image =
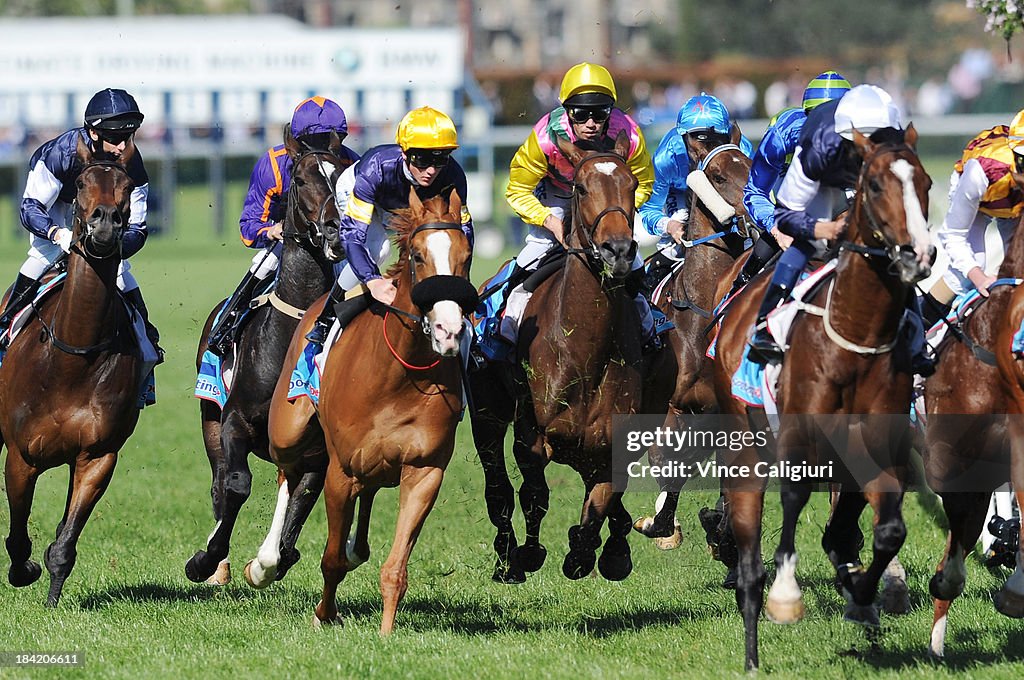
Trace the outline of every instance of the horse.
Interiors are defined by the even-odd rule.
[[[421,202],[411,187],[408,209],[397,212],[389,227],[398,231],[399,260],[386,274],[398,283],[394,305],[376,305],[351,320],[330,352],[323,372],[318,408],[305,398],[288,402],[289,376],[282,372],[272,400],[269,423],[270,452],[281,473],[278,503],[268,537],[244,571],[251,586],[264,587],[274,576],[281,558],[278,545],[289,497],[299,492],[303,461],[309,450],[325,446],[329,457],[325,487],[329,537],[320,563],[325,586],[313,619],[315,625],[340,623],[335,594],[339,583],[347,573],[369,558],[368,527],[374,495],[381,487],[400,487],[400,507],[392,550],[381,568],[380,582],[384,605],[381,634],[392,632],[397,608],[407,589],[407,565],[413,545],[436,498],[455,445],[455,431],[463,409],[463,369],[459,350],[465,332],[463,314],[476,307],[477,293],[468,280],[472,247],[461,227],[461,199],[453,189],[447,200],[440,196]],[[315,313],[300,322],[287,353],[285,365],[294,366],[303,350]],[[352,539],[350,535],[357,499],[359,503],[359,525]]]
[[[900,506],[909,471],[909,418],[870,418],[882,414],[908,414],[913,390],[908,358],[896,342],[912,284],[928,275],[932,253],[925,219],[930,181],[914,149],[918,135],[911,124],[904,132],[875,142],[857,132],[853,143],[863,161],[834,277],[806,301],[819,307],[815,314],[801,314],[794,322],[779,379],[778,408],[782,417],[777,460],[785,461],[805,453],[812,465],[827,446],[811,439],[808,420],[794,414],[820,414],[844,417],[853,414],[867,414],[866,426],[852,430],[850,440],[863,449],[848,455],[857,461],[888,458],[890,462],[862,486],[864,490],[842,489],[822,541],[848,599],[846,618],[870,625],[878,623],[871,605],[882,573],[907,537]],[[760,553],[761,525],[766,478],[754,476],[727,478],[723,484],[730,512],[729,522],[739,553],[736,599],[744,620],[746,669],[759,666],[757,628],[764,597],[765,572]],[[719,331],[714,369],[715,388],[722,410],[738,421],[758,422],[731,393],[732,377],[740,364],[768,277],[759,277],[737,296]],[[777,574],[767,600],[768,617],[779,623],[793,623],[803,616],[802,596],[795,578],[795,531],[798,518],[812,491],[810,484],[789,484],[782,487],[783,528],[775,558]],[[860,567],[857,518],[867,503],[875,510],[873,560],[867,569]],[[753,468],[763,452],[748,447],[734,463]]]
[[[632,237],[636,180],[625,161],[629,140],[621,133],[612,152],[587,151],[561,139],[558,148],[574,166],[573,190],[566,230],[567,255],[561,268],[537,286],[523,314],[516,350],[519,363],[492,362],[471,373],[470,384],[476,407],[472,414],[473,437],[485,476],[488,515],[496,530],[494,581],[519,584],[546,561],[547,549],[539,541],[540,525],[547,511],[549,494],[543,471],[550,460],[572,466],[580,475],[586,489],[581,522],[569,529],[569,551],[561,566],[566,577],[579,580],[594,569],[602,524],[608,517],[610,533],[597,568],[609,580],[624,580],[633,569],[627,539],[632,521],[612,483],[612,414],[665,413],[675,371],[673,354],[664,350],[642,357],[640,331],[633,295],[625,284],[638,248]],[[514,422],[514,455],[523,477],[519,496],[526,522],[525,544],[519,546],[512,524],[514,493],[506,470],[503,443],[508,426]]]
[[[334,278],[332,263],[340,260],[339,216],[335,193],[336,182],[345,165],[337,154],[341,143],[335,134],[328,151],[304,150],[286,127],[285,147],[292,160],[291,183],[288,190],[281,261],[276,285],[266,304],[256,309],[239,338],[234,361],[234,384],[222,410],[215,401],[200,400],[203,438],[212,473],[211,493],[216,524],[205,547],[186,562],[185,572],[190,581],[224,584],[230,580],[228,557],[230,538],[241,507],[250,495],[252,477],[247,458],[250,452],[270,462],[267,427],[270,404],[292,333],[311,304],[331,288]],[[294,546],[302,525],[321,494],[327,458],[311,455],[301,486],[303,493],[296,494],[284,537],[285,555],[279,578],[300,558]],[[197,372],[206,351],[209,332],[224,301],[212,309],[200,337],[196,360]]]
[[[750,233],[749,218],[743,203],[743,194],[752,162],[738,147],[741,137],[739,126],[733,124],[729,143],[713,146],[687,137],[687,149],[694,170],[702,171],[719,197],[708,198],[716,203],[721,199],[734,213],[723,221],[715,214],[726,210],[712,211],[696,190],[690,190],[690,214],[684,235],[686,254],[683,265],[666,286],[667,298],[659,304],[675,325],[670,342],[679,366],[674,392],[670,401],[669,413],[681,419],[686,414],[704,414],[717,412],[718,408],[709,361],[706,356],[709,343],[709,329],[715,309],[749,255],[743,248]],[[666,479],[658,509],[653,518],[644,517],[637,521],[635,528],[645,536],[657,538],[659,547],[669,549],[679,546],[680,535],[675,516],[680,486]],[[661,458],[657,449],[651,449],[652,464],[658,464]]]
[[[135,151],[131,145],[119,162],[97,159],[83,139],[78,139],[77,161],[82,167],[73,208],[73,244],[67,257],[67,274],[61,291],[34,305],[35,313],[11,344],[0,369],[0,442],[8,447],[5,476],[10,515],[10,533],[5,545],[12,561],[7,580],[15,587],[28,586],[41,576],[41,566],[31,559],[31,543],[27,525],[37,479],[42,472],[60,465],[69,465],[70,475],[65,513],[43,558],[51,578],[46,605],[56,607],[77,557],[77,542],[90,515],[111,480],[119,452],[135,428],[139,415],[139,375],[143,363],[127,310],[116,286],[120,261],[121,239],[128,224],[132,183],[125,168]]]
[[[1014,424],[1020,408],[1017,363],[1009,351],[1019,308],[1019,289],[998,285],[960,328],[949,333],[961,341],[943,342],[937,372],[926,381],[924,393],[927,421],[924,460],[928,485],[941,496],[949,527],[947,546],[928,588],[935,601],[929,652],[934,657],[943,657],[948,613],[953,601],[962,593],[966,583],[965,556],[972,552],[982,529],[992,492],[1010,477]],[[997,274],[999,279],[1024,277],[1024,237],[1018,224]],[[1003,587],[1009,602],[1024,593],[1018,576]],[[971,475],[971,481],[965,484],[965,477],[978,464],[991,468],[984,476]],[[1024,187],[1024,176],[1014,172],[1014,179]],[[1020,602],[1008,608],[1021,616]],[[1024,484],[1015,484],[1015,489],[1024,489]]]

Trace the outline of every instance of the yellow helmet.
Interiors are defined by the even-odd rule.
[[[1020,110],[1010,123],[1009,130],[1008,145],[1017,153],[1024,154],[1024,110]]]
[[[584,105],[613,105],[616,99],[616,91],[614,82],[611,75],[606,68],[600,65],[584,62],[574,66],[567,71],[561,83],[559,99],[563,105],[569,104]],[[581,97],[581,95],[597,95],[590,97]],[[569,102],[569,98],[576,98],[573,102]]]
[[[451,118],[444,113],[428,106],[423,106],[407,113],[399,123],[396,134],[396,141],[404,151],[414,148],[425,149],[447,149],[452,150],[458,148],[457,133],[455,125]]]

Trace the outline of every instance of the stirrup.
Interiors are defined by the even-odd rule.
[[[767,326],[761,326],[756,331],[749,342],[749,350],[748,355],[751,361],[758,364],[778,363],[782,361],[784,354],[783,350],[774,340],[771,336]]]
[[[312,343],[322,346],[326,341],[330,328],[333,323],[333,319],[329,322],[321,319],[317,319],[309,333],[305,334],[305,338]]]

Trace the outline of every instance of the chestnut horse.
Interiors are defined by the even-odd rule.
[[[633,567],[627,540],[632,521],[612,483],[612,414],[665,413],[674,378],[674,358],[668,350],[641,357],[640,325],[633,296],[624,285],[637,253],[632,234],[636,180],[625,161],[629,140],[621,133],[612,152],[585,151],[560,139],[558,148],[574,166],[573,191],[566,232],[567,256],[562,267],[537,287],[524,312],[516,349],[517,365],[493,361],[469,376],[476,409],[472,418],[474,440],[485,473],[488,514],[497,531],[494,543],[497,559],[493,579],[508,583],[523,583],[526,572],[538,571],[548,554],[539,539],[541,522],[548,509],[549,492],[543,471],[550,460],[572,466],[580,475],[586,489],[580,524],[569,529],[569,549],[562,566],[564,575],[577,580],[593,571],[602,525],[608,516],[610,534],[597,567],[603,576],[614,581],[626,578]],[[504,440],[508,426],[514,422],[514,455],[524,478],[519,496],[526,522],[526,542],[519,546],[513,528],[514,494],[505,465]]]
[[[958,331],[966,341],[944,343],[936,373],[925,383],[925,402],[927,414],[925,465],[928,483],[942,498],[949,526],[947,546],[929,587],[934,599],[934,615],[929,651],[934,656],[943,657],[948,613],[953,600],[962,593],[966,583],[966,556],[972,552],[983,527],[992,491],[1010,478],[1015,415],[1008,418],[1004,415],[1021,413],[1017,397],[1021,393],[1015,377],[1018,363],[1009,351],[1020,293],[1009,286],[997,286]],[[1024,278],[1024,239],[1018,224],[999,269],[998,278]],[[1009,580],[1004,589],[1008,615],[1021,616],[1021,603],[1013,604],[1014,590],[1019,601],[1023,592],[1019,577]],[[966,478],[975,467],[989,466],[988,474]],[[1014,180],[1024,186],[1024,176],[1014,173]],[[1014,487],[1024,490],[1024,483]]]
[[[225,584],[231,579],[227,560],[231,535],[239,512],[250,493],[252,477],[247,458],[250,452],[270,462],[267,427],[270,403],[291,336],[309,306],[330,289],[335,277],[331,266],[342,254],[338,232],[340,221],[335,195],[335,183],[346,165],[337,155],[341,142],[334,135],[329,151],[305,151],[285,128],[285,147],[293,163],[283,230],[284,239],[277,282],[268,303],[256,309],[239,338],[234,359],[232,389],[222,410],[217,403],[203,399],[200,404],[204,441],[212,472],[211,494],[216,525],[205,546],[186,563],[185,571],[189,580]],[[277,573],[279,579],[300,557],[294,546],[302,525],[318,499],[323,486],[326,458],[321,450],[320,456],[311,456],[287,521],[283,562]],[[198,370],[207,347],[208,335],[223,301],[211,311],[200,339],[196,361]]]
[[[77,542],[89,517],[111,479],[119,451],[133,431],[138,420],[139,377],[141,359],[128,313],[115,285],[120,264],[121,240],[128,223],[133,184],[124,168],[135,151],[132,146],[118,163],[96,159],[84,141],[79,139],[76,158],[82,166],[73,211],[73,244],[67,260],[67,277],[59,294],[47,297],[11,345],[0,367],[0,432],[8,450],[5,473],[7,495],[10,508],[10,533],[5,543],[12,562],[7,579],[17,588],[35,582],[41,575],[41,566],[31,559],[31,543],[27,525],[37,479],[43,471],[66,464],[71,472],[65,513],[44,556],[51,579],[47,605],[56,606],[77,557]]]
[[[708,331],[714,309],[728,290],[746,256],[744,246],[749,234],[749,219],[743,203],[743,192],[749,176],[751,161],[738,146],[741,136],[739,127],[733,123],[730,143],[717,146],[706,146],[687,137],[687,148],[694,170],[703,172],[716,194],[734,213],[723,222],[698,195],[697,191],[691,189],[689,217],[684,235],[685,262],[666,287],[668,298],[660,305],[675,325],[670,344],[678,359],[679,370],[668,414],[685,418],[685,414],[702,414],[718,412],[709,360],[706,356],[710,338]],[[680,485],[677,481],[665,479],[663,489],[664,501],[653,518],[641,518],[636,525],[637,530],[649,537],[670,537],[676,535],[675,540],[659,541],[659,547],[672,548],[678,545],[679,533],[674,519]],[[651,449],[651,464],[660,464],[659,451]]]
[[[434,503],[454,449],[455,431],[464,405],[460,345],[465,333],[463,315],[477,305],[476,292],[468,280],[472,247],[460,225],[462,205],[457,192],[421,202],[411,188],[408,209],[400,211],[389,226],[398,231],[399,260],[386,274],[398,283],[394,306],[379,306],[356,317],[339,337],[324,367],[318,408],[304,397],[288,402],[289,374],[282,373],[271,404],[269,427],[271,454],[281,471],[278,504],[270,531],[257,557],[246,565],[246,577],[256,588],[268,585],[278,567],[280,534],[289,496],[297,493],[306,454],[325,444],[330,460],[327,470],[325,493],[329,533],[321,564],[324,582],[322,598],[315,611],[314,624],[340,622],[336,602],[337,586],[347,573],[369,558],[368,525],[374,494],[382,487],[400,487],[400,507],[392,550],[381,568],[380,581],[384,604],[381,634],[391,633],[397,608],[407,589],[407,566],[411,550]],[[297,326],[284,365],[294,366],[306,344],[305,336],[317,316],[313,312]],[[356,501],[360,503],[357,534],[350,539]]]
[[[914,151],[917,134],[912,125],[898,138],[875,142],[856,132],[854,142],[863,162],[834,279],[807,300],[819,309],[795,318],[780,376],[777,404],[782,418],[777,460],[795,462],[802,454],[813,465],[828,446],[814,439],[807,418],[785,417],[797,414],[842,416],[908,413],[913,390],[908,358],[894,349],[912,284],[928,275],[933,249],[930,245],[925,216],[931,181]],[[906,538],[900,507],[909,469],[909,418],[889,418],[851,430],[850,441],[861,449],[847,455],[889,461],[877,476],[863,483],[863,490],[842,490],[822,541],[848,598],[847,619],[877,625],[877,615],[871,607],[881,575]],[[730,513],[730,523],[739,551],[737,601],[744,619],[747,670],[758,667],[757,627],[764,596],[765,572],[760,551],[761,527],[765,481],[764,477],[726,478],[724,486]],[[761,276],[736,297],[718,335],[714,377],[720,406],[739,420],[748,417],[744,406],[731,396],[732,377],[739,367],[768,278]],[[803,616],[802,596],[795,578],[795,531],[798,518],[813,489],[808,483],[782,486],[783,528],[775,558],[777,575],[768,597],[767,612],[772,621],[789,624]],[[873,560],[867,569],[860,567],[857,518],[867,503],[875,510]],[[735,463],[754,466],[761,454],[748,448]]]

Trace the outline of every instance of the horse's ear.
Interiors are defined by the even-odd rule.
[[[730,129],[730,142],[732,145],[739,146],[742,139],[742,134],[739,126],[737,122],[732,122]]]
[[[283,131],[284,144],[287,151],[288,155],[294,159],[301,155],[301,144],[294,138],[289,124],[285,124]]]
[[[556,144],[559,150],[569,161],[574,167],[579,164],[580,160],[584,157],[584,152],[573,143],[555,134]]]
[[[918,139],[918,134],[912,122],[907,125],[904,135],[904,141],[907,145],[916,150],[916,143]]]
[[[76,149],[76,156],[78,160],[83,166],[93,161],[93,153],[89,144],[80,136],[79,136]]]
[[[623,159],[629,160],[630,142],[629,135],[625,129],[622,129],[618,134],[615,141],[614,152],[623,158]]]
[[[334,156],[340,156],[340,154],[342,143],[341,139],[336,131],[332,130],[330,134],[328,149]]]
[[[416,192],[415,186],[414,185],[410,187],[409,202],[409,209],[413,211],[417,214],[421,214],[424,210],[423,205]]]
[[[461,223],[462,203],[461,197],[459,195],[457,189],[453,187],[448,197],[448,214],[454,217],[456,221]]]
[[[125,149],[121,157],[118,162],[123,166],[127,168],[137,149],[134,142],[134,138],[129,139]]]
[[[853,143],[861,158],[864,159],[868,157],[875,146],[868,136],[864,135],[858,130],[854,129],[853,132]]]

